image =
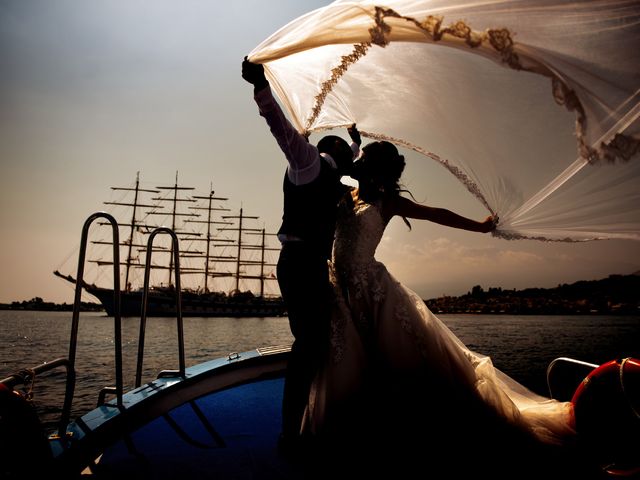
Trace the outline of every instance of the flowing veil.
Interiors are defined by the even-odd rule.
[[[357,124],[364,137],[389,140],[443,166],[457,178],[487,211],[501,218],[495,235],[510,239],[525,238],[560,241],[578,241],[609,238],[640,239],[640,76],[640,4],[635,0],[590,0],[578,2],[562,0],[490,0],[465,2],[442,0],[388,0],[383,2],[363,1],[337,1],[292,21],[256,47],[248,56],[251,61],[264,64],[269,81],[296,127],[303,133]]]

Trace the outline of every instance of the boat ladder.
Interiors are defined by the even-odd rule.
[[[113,260],[113,285],[115,368],[115,385],[102,388],[98,395],[98,406],[114,407],[124,409],[123,401],[122,332],[120,277],[119,228],[116,219],[106,212],[96,212],[87,218],[83,225],[79,250],[68,358],[58,358],[35,367],[21,370],[0,381],[5,386],[10,389],[18,385],[24,385],[28,388],[27,398],[32,397],[32,386],[37,375],[61,367],[66,369],[65,395],[57,432],[52,438],[66,439],[76,383],[76,371],[75,367],[82,291],[84,283],[84,271],[89,230],[94,221],[101,218],[106,220],[112,226]],[[141,384],[150,273],[151,267],[151,253],[155,237],[160,234],[169,234],[172,238],[172,248],[174,268],[176,298],[179,370],[162,370],[157,377],[185,377],[185,359],[180,278],[179,249],[177,235],[168,227],[158,227],[151,232],[148,241],[139,337],[136,376],[135,383],[137,389]],[[116,404],[105,403],[106,394],[116,394]]]
[[[172,242],[172,252],[174,265],[175,293],[178,342],[179,370],[164,370],[159,373],[157,377],[172,377],[177,376],[185,378],[185,360],[184,341],[181,294],[179,242],[177,236],[173,230],[167,227],[158,227],[152,231],[149,236],[147,244],[144,283],[138,349],[138,353],[136,371],[135,388],[141,387],[143,364],[148,297],[150,279],[151,261],[154,240],[157,235],[162,234],[167,234],[171,236]]]
[[[89,230],[94,221],[101,218],[106,220],[112,226],[113,260],[113,297],[115,361],[115,386],[103,387],[98,394],[98,407],[116,408],[121,412],[126,411],[123,400],[122,322],[121,313],[120,265],[119,248],[120,244],[118,223],[113,216],[105,212],[96,212],[87,218],[83,225],[79,252],[68,357],[56,359],[33,368],[23,369],[0,381],[0,392],[9,398],[14,397],[11,393],[16,385],[24,385],[28,393],[19,395],[23,404],[29,403],[33,395],[33,386],[36,375],[61,367],[66,369],[64,402],[57,428],[57,433],[49,435],[49,440],[57,441],[63,449],[71,446],[72,434],[67,431],[70,421],[71,411],[76,383],[76,372],[75,365],[82,290],[85,285],[84,278],[84,270]],[[186,378],[184,335],[181,300],[180,261],[178,237],[174,231],[167,227],[157,227],[150,233],[147,244],[147,248],[136,367],[135,388],[141,387],[142,378],[146,323],[153,243],[156,237],[161,234],[170,235],[172,243],[173,271],[175,286],[175,293],[178,342],[179,370],[163,370],[157,374],[157,378]],[[217,447],[224,446],[224,442],[195,403],[190,401],[191,406],[206,430],[210,433]],[[169,416],[165,414],[168,423],[185,441],[202,448],[213,448],[212,446],[201,444],[188,436]],[[115,394],[116,402],[105,402],[106,394]],[[51,458],[48,445],[46,451],[46,458]]]
[[[119,245],[119,231],[117,222],[114,217],[105,212],[96,212],[87,218],[83,225],[79,252],[74,300],[68,358],[59,358],[32,368],[23,370],[1,381],[2,384],[12,389],[17,385],[30,385],[27,396],[32,395],[32,388],[36,375],[61,367],[66,368],[66,377],[64,401],[59,422],[57,435],[52,435],[51,438],[67,439],[67,427],[69,423],[76,382],[76,374],[75,365],[82,290],[84,283],[83,277],[87,243],[89,229],[92,223],[99,218],[106,219],[112,226],[113,240],[113,271],[114,313],[115,377],[116,383],[115,387],[104,387],[98,396],[102,400],[106,393],[116,393],[116,407],[122,409],[123,405],[122,348],[121,333],[120,296],[120,268]]]

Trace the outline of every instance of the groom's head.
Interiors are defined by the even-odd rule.
[[[332,157],[336,164],[339,174],[344,175],[348,175],[352,166],[354,153],[348,143],[340,137],[335,135],[327,135],[320,139],[317,145],[318,151],[329,155]]]

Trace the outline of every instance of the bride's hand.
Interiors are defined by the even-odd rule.
[[[491,232],[496,229],[498,222],[499,218],[496,216],[488,216],[481,224],[481,228],[480,232],[482,233],[486,233]]]

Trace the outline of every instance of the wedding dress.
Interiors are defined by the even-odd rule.
[[[367,410],[369,417],[360,425],[375,422],[374,432],[380,428],[389,410],[396,409],[387,424],[397,427],[401,421],[410,429],[419,429],[418,425],[426,426],[427,433],[441,439],[443,435],[481,440],[488,430],[495,432],[506,425],[542,444],[562,444],[575,435],[571,425],[571,404],[539,396],[493,366],[490,358],[469,350],[428,307],[418,295],[398,282],[373,255],[386,227],[379,205],[362,203],[356,205],[344,199],[339,208],[331,271],[334,294],[329,357],[324,368],[317,377],[312,387],[307,412],[307,428],[316,433],[339,430],[361,414],[366,405],[376,401],[376,407]]]

